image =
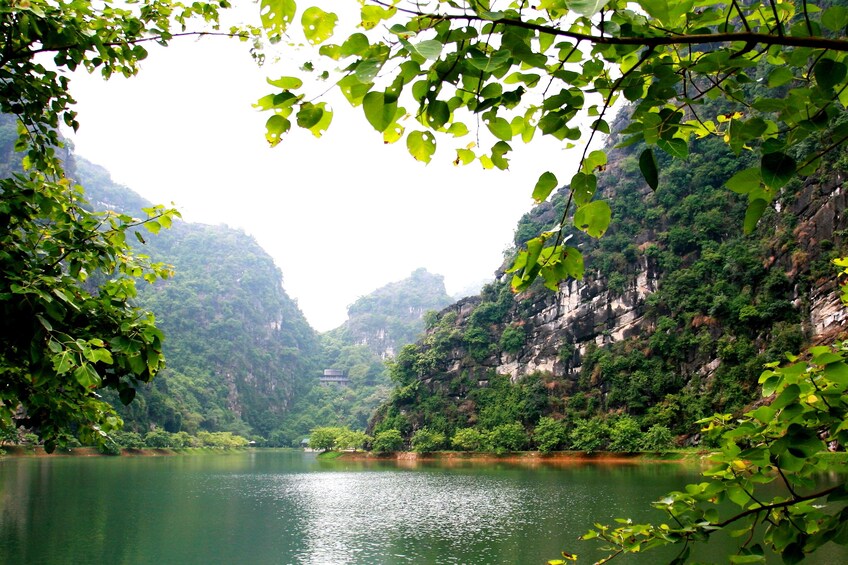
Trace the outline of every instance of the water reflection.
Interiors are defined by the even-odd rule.
[[[461,464],[446,467],[428,463],[407,469],[388,462],[323,462],[302,453],[252,452],[225,456],[182,456],[162,458],[16,459],[0,460],[0,563],[43,564],[331,564],[536,564],[557,556],[564,549],[581,553],[581,562],[590,562],[601,556],[575,541],[595,521],[609,522],[621,515],[639,520],[658,519],[648,502],[696,477],[697,470],[677,465],[577,465],[568,467]],[[838,547],[835,553],[823,554],[815,563],[848,563],[848,554]],[[641,560],[625,562],[658,563],[663,558],[655,554]]]

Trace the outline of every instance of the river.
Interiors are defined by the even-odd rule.
[[[608,523],[617,517],[662,520],[662,514],[650,508],[650,501],[697,478],[697,469],[681,464],[577,464],[529,467],[503,463],[401,464],[395,462],[323,461],[302,452],[260,450],[216,455],[182,455],[165,457],[9,458],[0,461],[0,563],[27,565],[144,564],[158,565],[225,564],[541,564],[566,550],[580,554],[580,563],[591,563],[604,554],[594,551],[596,544],[575,539],[598,521]],[[848,563],[848,551],[838,547],[810,561],[819,564]],[[674,553],[651,554],[637,560],[618,558],[616,562],[661,563]],[[724,547],[702,548],[702,557],[718,556]]]

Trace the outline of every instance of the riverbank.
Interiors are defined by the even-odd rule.
[[[501,454],[478,452],[457,452],[449,451],[425,453],[403,452],[376,454],[369,452],[326,452],[319,455],[320,459],[328,459],[358,461],[396,461],[400,464],[412,464],[432,462],[449,465],[454,464],[474,464],[509,463],[529,466],[542,465],[606,464],[615,465],[654,463],[676,463],[703,464],[710,452],[705,450],[681,450],[661,453],[637,453],[597,452],[589,453],[572,451],[554,452],[545,454],[535,451],[516,452]]]
[[[659,453],[582,452],[572,451],[555,452],[544,454],[534,451],[509,453],[500,455],[492,453],[468,452],[437,452],[427,453],[401,452],[382,454],[367,452],[327,452],[319,454],[318,458],[366,462],[396,461],[398,465],[414,467],[420,464],[437,463],[444,466],[504,463],[530,467],[537,466],[604,465],[612,466],[669,463],[703,466],[710,465],[709,458],[712,451],[700,449],[686,449]],[[828,464],[828,471],[848,475],[848,452],[823,452],[818,455]]]
[[[233,453],[240,453],[253,448],[226,448],[204,447],[180,448],[156,448],[122,449],[120,455],[106,454],[102,453],[95,447],[58,448],[52,453],[47,453],[42,446],[3,446],[1,457],[32,457],[39,458],[62,457],[155,457],[191,454],[207,454],[211,455]]]

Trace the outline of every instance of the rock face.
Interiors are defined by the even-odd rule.
[[[540,371],[558,375],[578,375],[580,370],[580,361],[590,343],[600,346],[625,339],[645,330],[647,325],[644,319],[646,297],[656,290],[657,280],[644,259],[633,281],[622,293],[612,293],[601,278],[579,281],[570,280],[562,284],[556,293],[543,290],[531,291],[515,298],[522,306],[513,310],[504,325],[516,325],[524,329],[526,342],[521,351],[515,353],[497,352],[480,363],[470,362],[465,348],[455,348],[447,361],[448,372],[457,374],[465,369],[478,373],[482,369],[491,370],[516,380],[527,374]],[[469,325],[469,318],[481,301],[480,297],[469,297],[446,308],[439,314],[456,313],[456,328],[463,328]]]
[[[819,257],[822,253],[843,242],[844,238],[842,234],[848,224],[848,218],[845,213],[848,197],[846,193],[844,176],[837,172],[823,181],[812,181],[805,184],[804,188],[797,193],[791,212],[799,221],[794,233],[803,252],[800,256],[790,258],[789,265],[793,274],[803,270],[805,258],[807,263]],[[844,329],[848,314],[839,297],[832,278],[824,277],[813,282],[808,296],[810,333],[814,336],[822,336]]]
[[[456,374],[465,371],[481,374],[481,370],[491,370],[516,380],[535,371],[576,378],[580,373],[582,360],[590,345],[601,347],[655,331],[655,318],[646,318],[646,301],[663,283],[650,259],[641,255],[629,281],[619,293],[611,291],[601,273],[592,273],[582,281],[570,280],[561,284],[556,294],[540,288],[515,297],[516,305],[501,326],[517,325],[524,329],[527,343],[519,352],[511,353],[500,351],[479,362],[469,361],[466,348],[456,347],[445,362],[448,373]],[[806,182],[793,198],[795,203],[789,211],[798,221],[793,233],[796,243],[789,249],[773,249],[771,258],[767,262],[770,269],[784,269],[794,285],[796,296],[793,306],[798,309],[807,338],[813,340],[820,336],[830,336],[845,331],[848,326],[848,310],[842,304],[832,275],[809,281],[811,263],[827,261],[827,251],[844,244],[842,233],[848,226],[848,218],[845,214],[846,196],[841,175],[835,175],[824,182],[814,179]],[[470,317],[481,300],[474,296],[451,305],[439,314],[455,313],[455,326],[460,329],[468,326]],[[711,375],[720,364],[720,359],[709,359],[695,369],[702,375]],[[697,323],[713,323],[706,318]]]

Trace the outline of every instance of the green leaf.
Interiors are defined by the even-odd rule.
[[[377,57],[378,58],[372,58],[360,60],[355,66],[354,75],[362,84],[370,84],[379,73],[385,63],[385,59]]]
[[[360,24],[364,29],[369,30],[377,26],[382,20],[391,18],[398,10],[394,7],[384,8],[379,6],[367,5],[363,5],[360,12],[361,16],[361,22]]]
[[[338,18],[336,14],[326,12],[317,7],[313,6],[306,9],[302,15],[301,22],[304,32],[305,37],[311,44],[316,45],[321,43],[332,37]]]
[[[611,210],[606,201],[599,200],[590,202],[579,208],[575,212],[573,220],[575,227],[595,238],[599,238],[605,233],[609,226],[611,219]]]
[[[344,77],[337,83],[340,90],[345,97],[352,106],[357,106],[361,104],[365,96],[370,90],[374,83],[362,83],[355,75],[351,74]]]
[[[383,132],[394,122],[397,109],[397,103],[395,99],[387,103],[385,94],[383,92],[373,91],[365,95],[362,102],[363,108],[366,118],[372,126],[379,132]]]
[[[831,31],[843,33],[845,28],[848,24],[848,9],[841,6],[831,6],[822,13],[821,20],[822,25]]]
[[[447,132],[455,137],[461,137],[468,134],[469,130],[465,124],[461,122],[455,122],[448,127]]]
[[[794,74],[789,67],[782,66],[776,68],[769,74],[768,81],[768,86],[771,88],[775,88],[786,84],[794,79]]]
[[[639,161],[640,170],[647,183],[653,191],[658,188],[658,163],[652,149],[648,147],[640,154]]]
[[[750,201],[747,207],[743,224],[744,233],[748,234],[753,233],[759,220],[765,211],[768,203],[762,199],[757,199]]]
[[[797,384],[791,384],[786,387],[770,405],[772,409],[778,410],[785,407],[789,404],[798,400],[801,390]]]
[[[806,556],[803,549],[803,544],[796,542],[791,542],[781,553],[783,563],[787,565],[793,565],[802,562]]]
[[[498,117],[491,117],[486,122],[487,127],[493,135],[499,139],[505,141],[509,141],[512,139],[513,135],[511,124],[506,119]]]
[[[341,56],[346,58],[355,55],[362,55],[370,46],[367,36],[361,33],[354,33],[347,38],[341,47]]]
[[[546,200],[554,189],[557,187],[558,182],[556,176],[550,172],[544,172],[539,178],[535,186],[532,196],[535,202],[542,202]]]
[[[94,362],[101,362],[105,364],[113,364],[113,358],[110,351],[106,349],[102,348],[97,348],[92,350],[93,358]]]
[[[838,62],[831,59],[824,58],[819,60],[814,69],[814,75],[819,86],[827,90],[831,90],[835,86],[843,82],[848,72],[848,68],[842,62]]]
[[[270,85],[286,90],[295,90],[301,87],[303,82],[300,78],[294,77],[283,76],[278,79],[265,79]]]
[[[659,139],[657,142],[657,146],[665,152],[673,157],[680,159],[684,159],[688,157],[689,152],[688,148],[688,144],[685,140],[677,138],[673,138],[669,139]]]
[[[49,332],[53,330],[53,328],[49,321],[48,321],[40,314],[36,314],[35,316],[39,322],[42,327]],[[56,342],[50,340],[51,347],[52,349],[52,344]]]
[[[727,188],[734,192],[741,194],[747,194],[755,190],[760,188],[761,182],[761,169],[758,167],[754,167],[740,171],[733,175],[726,183]]]
[[[582,279],[585,270],[583,257],[580,251],[574,247],[564,246],[562,253],[561,262],[567,275],[577,280]]]
[[[605,152],[601,150],[595,150],[588,154],[581,169],[583,173],[592,174],[596,169],[601,169],[607,164],[607,157]]]
[[[323,109],[310,103],[305,103],[297,113],[297,122],[298,126],[304,129],[309,129],[316,125],[321,119],[323,115]]]
[[[765,558],[761,555],[743,555],[738,554],[734,555],[730,555],[729,558],[730,563],[736,564],[753,563],[765,563]]]
[[[650,16],[659,20],[662,22],[666,22],[669,18],[669,4],[667,0],[639,0],[638,3]]]
[[[134,374],[138,376],[143,374],[146,369],[146,365],[144,360],[139,353],[135,355],[127,356],[126,359],[130,369]]]
[[[293,21],[296,11],[296,4],[294,0],[262,0],[260,4],[260,13],[262,25],[265,30],[273,42],[279,41],[280,38],[285,32],[289,23]]]
[[[439,40],[425,40],[413,45],[412,46],[417,53],[428,60],[437,60],[440,56],[444,45]]]
[[[795,175],[796,169],[796,164],[793,158],[781,152],[775,152],[763,155],[761,159],[761,169],[762,179],[766,186],[772,189],[778,189],[782,187]]]
[[[416,159],[425,163],[429,163],[436,149],[436,143],[433,134],[429,132],[413,131],[407,137],[407,147],[410,154]]]
[[[426,115],[426,125],[435,130],[439,130],[447,123],[450,118],[450,108],[446,102],[439,100],[434,100],[427,106]]]
[[[310,127],[308,128],[314,136],[320,138],[330,125],[333,117],[333,112],[327,108],[326,103],[322,102],[314,106],[321,111],[321,116],[319,120]]]
[[[126,388],[119,391],[119,396],[121,403],[125,405],[129,405],[134,399],[136,395],[136,389],[132,388]]]
[[[575,205],[579,208],[589,202],[595,194],[597,187],[597,177],[593,174],[588,174],[580,172],[574,175],[571,180],[570,187]]]
[[[490,57],[478,50],[469,50],[468,64],[485,73],[493,73],[499,69],[508,62],[511,57],[511,52],[503,49],[493,53]]]
[[[507,170],[509,162],[504,155],[512,149],[510,145],[504,141],[499,141],[493,146],[490,158],[494,166],[501,170]]]
[[[848,365],[842,361],[827,364],[823,372],[826,378],[843,387],[848,386]]]
[[[266,139],[272,147],[276,146],[281,140],[281,136],[290,129],[291,125],[290,121],[282,116],[278,115],[272,115],[266,122]]]
[[[73,373],[76,380],[80,385],[87,389],[96,387],[100,385],[101,381],[100,377],[91,365],[87,364],[84,364],[76,368]]]
[[[467,165],[474,161],[476,157],[475,153],[468,149],[461,148],[456,150],[457,152],[457,159],[453,162],[457,165],[462,164]]]
[[[566,0],[565,2],[569,10],[577,13],[583,16],[590,17],[598,13],[608,4],[609,0]]]

